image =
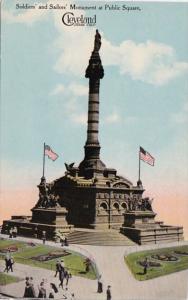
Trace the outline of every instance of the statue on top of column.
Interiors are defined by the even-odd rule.
[[[101,36],[98,30],[96,30],[95,38],[94,43],[94,51],[98,51],[97,52],[100,50],[101,44]]]

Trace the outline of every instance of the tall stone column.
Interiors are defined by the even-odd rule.
[[[85,77],[89,79],[89,90],[88,113],[87,136],[85,147],[85,155],[84,159],[80,164],[79,168],[80,174],[86,177],[93,177],[98,174],[104,171],[105,167],[104,163],[100,159],[100,146],[98,138],[99,128],[99,101],[100,79],[104,77],[104,72],[103,68],[99,54],[99,50],[101,46],[101,37],[97,29],[95,37],[94,48],[92,52],[86,72]]]

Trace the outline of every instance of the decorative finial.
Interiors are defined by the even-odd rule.
[[[101,36],[98,30],[98,28],[96,31],[94,43],[94,51],[98,52],[100,50],[101,44]]]

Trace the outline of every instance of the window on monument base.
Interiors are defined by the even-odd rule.
[[[127,210],[127,204],[126,203],[122,203],[121,206],[122,209]]]
[[[115,202],[113,205],[113,215],[119,215],[120,213],[120,208],[119,203]]]
[[[106,211],[107,213],[108,208],[107,204],[104,202],[103,202],[99,205],[99,209],[102,211]]]
[[[118,203],[114,203],[113,207],[117,210],[119,210],[119,204]]]

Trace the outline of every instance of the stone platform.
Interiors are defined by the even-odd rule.
[[[140,245],[149,244],[153,244],[171,242],[179,241],[183,240],[183,226],[174,226],[164,225],[163,222],[156,222],[154,219],[156,215],[153,211],[133,211],[131,212],[125,212],[125,220],[123,225],[120,229],[120,232],[133,241]]]
[[[22,236],[40,238],[44,237],[44,231],[45,233],[45,238],[49,240],[54,240],[58,234],[66,234],[74,230],[74,226],[67,224],[66,220],[66,216],[67,212],[65,208],[61,207],[56,208],[46,208],[48,209],[40,208],[32,208],[32,217],[22,216],[12,216],[11,220],[4,220],[2,228],[2,233],[9,233],[10,229],[16,227],[18,235]]]

